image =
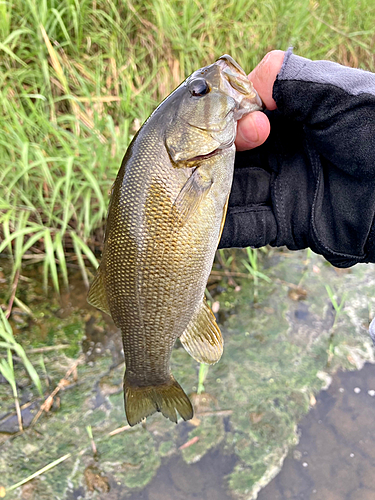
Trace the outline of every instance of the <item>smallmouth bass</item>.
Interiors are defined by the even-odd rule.
[[[204,293],[224,223],[233,174],[237,120],[248,113],[262,108],[262,102],[242,69],[229,55],[224,55],[213,64],[195,71],[157,107],[135,136],[126,153],[112,190],[101,263],[89,292],[88,300],[94,306],[111,315],[117,327],[121,328],[126,367],[124,382],[125,411],[129,424],[134,425],[157,411],[177,423],[177,411],[185,421],[193,417],[193,410],[190,400],[171,373],[169,365],[172,348],[178,336],[188,353],[199,362],[213,364],[219,360],[223,351],[223,340],[213,314],[205,300]]]

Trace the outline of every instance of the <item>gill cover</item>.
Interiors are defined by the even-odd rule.
[[[236,132],[236,120],[240,119],[244,114],[262,108],[262,102],[241,67],[229,55],[224,55],[216,62],[193,73],[181,86],[178,90],[182,93],[182,97],[177,108],[175,118],[167,128],[165,142],[166,146],[171,158],[174,163],[188,161],[194,158],[204,156],[218,150],[230,147],[234,143]]]

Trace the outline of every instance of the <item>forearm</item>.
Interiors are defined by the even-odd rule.
[[[265,112],[270,124],[271,132],[266,142],[258,148],[237,154],[233,187],[229,202],[228,214],[220,246],[260,246],[266,244],[277,246],[284,245],[293,250],[309,247],[338,267],[348,267],[358,262],[375,262],[375,74],[342,66],[326,61],[311,61],[294,55],[288,50],[281,66],[280,52],[269,54],[250,75],[268,97],[271,107],[277,105],[278,110]],[[276,82],[272,72],[276,67],[278,74]],[[270,98],[272,88],[274,101]]]
[[[314,194],[310,218],[311,224],[309,233],[319,252],[325,254],[327,258],[337,265],[346,267],[355,263],[375,260],[374,240],[375,188],[375,74],[343,66],[327,61],[311,61],[292,54],[289,50],[285,57],[283,65],[274,85],[273,95],[279,110],[285,117],[302,124],[305,138],[305,152],[315,179]]]
[[[330,61],[312,61],[293,54],[289,49],[285,56],[281,70],[274,83],[273,96],[279,109],[284,116],[303,123],[310,140],[314,142],[314,148],[327,159],[351,175],[372,180],[374,176],[375,161],[375,74],[357,69],[349,68]]]

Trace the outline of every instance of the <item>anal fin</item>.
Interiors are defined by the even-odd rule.
[[[111,315],[108,303],[107,298],[104,281],[104,276],[102,272],[100,265],[96,274],[96,275],[92,284],[90,288],[87,300],[93,306],[101,310],[109,315]]]
[[[187,352],[195,359],[199,362],[209,364],[213,364],[219,361],[223,352],[223,339],[219,328],[216,322],[215,317],[204,298],[200,306],[194,314],[183,334],[181,335],[180,340]]]

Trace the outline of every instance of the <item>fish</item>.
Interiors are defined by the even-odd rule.
[[[230,55],[224,55],[215,62],[194,72],[160,104],[145,122],[133,139],[124,157],[111,193],[101,262],[88,294],[89,303],[110,315],[117,327],[121,329],[125,360],[124,392],[125,412],[129,425],[133,426],[157,411],[177,424],[178,413],[185,421],[193,418],[193,408],[189,398],[170,372],[170,356],[177,337],[188,353],[198,362],[213,364],[219,360],[223,351],[223,339],[215,317],[205,299],[205,289],[224,224],[233,175],[237,121],[246,114],[262,108],[262,102],[240,65]]]

